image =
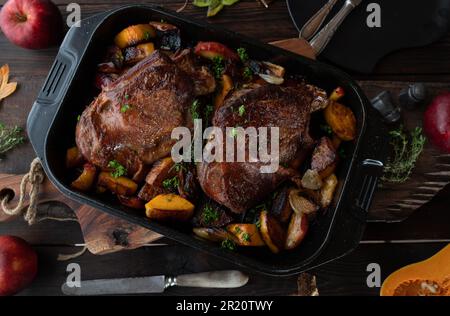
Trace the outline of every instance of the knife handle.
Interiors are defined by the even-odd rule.
[[[187,287],[210,288],[236,288],[244,286],[249,280],[248,276],[239,271],[233,270],[226,270],[224,271],[219,271],[182,275],[174,278],[169,276],[166,280],[166,288],[174,286]]]
[[[337,0],[329,0],[326,4],[307,21],[303,27],[300,32],[300,37],[306,40],[309,40],[315,35],[322,25],[326,18],[329,14],[334,6],[336,4]]]

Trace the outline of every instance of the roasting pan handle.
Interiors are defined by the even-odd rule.
[[[362,170],[362,181],[360,187],[361,189],[356,199],[356,208],[363,211],[365,213],[367,213],[370,207],[374,194],[376,187],[377,187],[379,178],[382,176],[384,165],[381,161],[373,159],[366,159],[362,161],[360,166]]]

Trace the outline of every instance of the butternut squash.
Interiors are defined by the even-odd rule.
[[[224,103],[224,101],[226,97],[230,92],[233,88],[233,82],[230,76],[229,76],[225,74],[223,75],[222,76],[221,85],[221,89],[216,96],[214,100],[214,108],[217,109],[221,107]]]
[[[356,126],[356,118],[354,114],[351,109],[337,102],[331,102],[328,106],[324,111],[324,116],[327,123],[331,127],[333,131],[338,137],[344,141],[350,141],[356,138],[357,129]]]
[[[258,247],[261,246],[265,246],[265,244],[261,237],[260,233],[256,224],[231,224],[227,226],[227,231],[234,236],[236,241],[239,246],[254,246]]]
[[[157,196],[145,205],[146,209],[146,214],[148,218],[156,220],[165,221],[185,221],[190,219],[193,215],[195,206],[192,203],[178,195],[174,194],[162,194]]]
[[[380,294],[382,296],[450,296],[450,244],[430,258],[421,262],[409,265],[398,270],[390,275],[383,283]]]

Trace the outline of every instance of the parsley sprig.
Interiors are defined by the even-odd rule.
[[[115,160],[113,160],[108,163],[108,168],[114,169],[113,170],[111,173],[111,174],[114,178],[118,178],[127,174],[127,170],[125,167]]]
[[[202,218],[204,223],[207,225],[216,221],[219,220],[219,212],[210,205],[208,203],[203,209]]]

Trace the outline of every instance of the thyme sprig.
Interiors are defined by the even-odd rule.
[[[413,131],[407,132],[401,125],[398,130],[394,130],[390,132],[392,150],[392,155],[388,160],[384,170],[384,174],[382,178],[383,181],[393,183],[403,183],[408,180],[424,147],[426,140],[425,136],[422,133],[422,128],[416,127]]]
[[[5,126],[4,124],[0,123],[0,155],[4,154],[18,145],[22,144],[23,143],[25,139],[22,135],[22,130],[21,128],[16,126],[11,128]]]

